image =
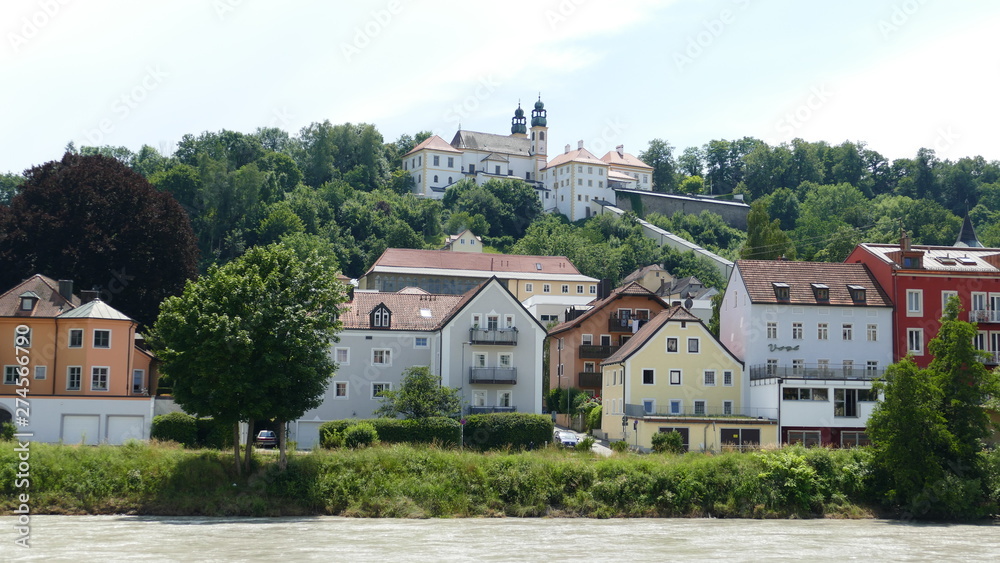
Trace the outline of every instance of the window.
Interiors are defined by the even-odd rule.
[[[725,370],[723,373],[723,386],[733,386],[734,382],[733,381],[733,371],[729,370]]]
[[[819,323],[817,326],[817,336],[818,340],[828,340],[828,323]]]
[[[699,353],[699,349],[700,343],[698,338],[688,338],[687,343],[688,341],[688,353]]]
[[[842,370],[843,376],[848,378],[853,377],[854,373],[853,359],[846,359],[842,361]]]
[[[389,309],[383,305],[379,305],[372,313],[372,326],[378,328],[389,328],[391,325],[391,313]]]
[[[4,385],[16,385],[18,380],[18,368],[21,366],[13,365],[6,365],[4,369]],[[26,367],[25,369],[24,374],[27,375]]]
[[[907,331],[907,347],[908,352],[918,356],[923,354],[923,333],[922,329],[916,328],[909,328]]]
[[[853,325],[848,323],[842,324],[842,339],[845,341],[849,341],[853,339],[852,335],[853,333]]]
[[[824,375],[829,375],[829,359],[818,359],[817,362],[817,367],[819,372]]]
[[[91,382],[91,391],[108,391],[109,367],[96,367],[92,367]]]
[[[858,399],[858,389],[834,389],[834,413],[835,417],[859,417],[857,405]]]
[[[674,337],[668,337],[666,340],[666,353],[678,353],[678,338]]]
[[[567,284],[563,284],[561,287],[561,291],[564,295],[565,294],[569,293],[569,285]]]
[[[821,432],[817,431],[788,430],[788,444],[801,444],[806,447],[811,447],[820,445],[821,441]]]
[[[384,392],[391,390],[391,383],[381,382],[372,382],[372,388],[371,399],[377,399],[382,396]]]
[[[776,322],[767,322],[766,328],[767,332],[767,339],[776,339],[778,336],[778,330]]]
[[[576,293],[579,294],[583,294],[584,292],[584,286],[582,285],[577,285],[576,288]]]
[[[340,399],[344,399],[348,398],[348,382],[344,382],[335,382],[334,387],[334,397]]]
[[[878,361],[866,361],[866,377],[876,377],[878,370]]]
[[[486,404],[486,391],[474,391],[473,396],[472,406],[479,407],[484,407]]]
[[[733,401],[729,400],[725,400],[723,403],[723,415],[733,415]]]
[[[703,400],[694,400],[694,415],[706,415],[706,402]]]
[[[670,406],[669,413],[673,415],[677,415],[681,414],[682,410],[681,405],[682,404],[681,400],[670,400]]]
[[[83,345],[83,329],[70,329],[69,334],[69,348],[81,348]]]
[[[597,289],[596,285],[590,285],[589,289],[589,293],[591,294],[595,294],[597,293]]]
[[[491,331],[495,331],[499,329],[499,315],[487,315],[487,330]]]
[[[500,167],[501,166],[497,165],[495,167],[495,173],[496,175],[500,175]]]
[[[67,385],[66,389],[70,391],[76,391],[81,389],[82,370],[82,366],[69,366],[67,369]]]
[[[525,291],[528,292],[533,292],[533,283],[525,283]]]
[[[504,315],[504,329],[513,329],[515,325],[514,319],[514,315],[508,315]]]
[[[669,385],[681,385],[682,378],[682,374],[681,370],[670,370],[669,375]]]
[[[922,316],[922,290],[916,289],[911,289],[906,291],[907,316]]]
[[[847,286],[852,299],[856,303],[864,303],[866,300],[866,289],[864,286],[856,285],[851,284]]]
[[[643,399],[642,401],[644,414],[651,414],[655,413],[655,400],[651,399]]]
[[[132,389],[133,393],[142,393],[146,390],[145,383],[145,371],[141,369],[134,369],[133,372]]]
[[[776,376],[778,372],[778,359],[766,359],[766,374],[769,376]]]
[[[454,166],[454,157],[448,157],[447,160],[447,167],[449,168],[453,168]]]
[[[589,362],[584,362],[584,372],[590,373],[594,373],[595,371],[595,367],[596,363],[591,361],[587,361]]]
[[[789,301],[790,297],[790,286],[786,283],[772,282],[772,286],[775,294],[776,299],[779,301]]]
[[[499,367],[506,368],[512,367],[512,354],[508,353],[500,353],[498,356],[498,363]]]
[[[782,390],[782,400],[810,401],[828,401],[828,390],[825,388],[803,388],[787,387]]]
[[[841,431],[841,447],[845,448],[865,446],[870,445],[870,441],[865,432],[851,431]]]
[[[946,290],[941,292],[942,302],[942,311],[944,311],[948,301],[953,297],[957,297],[959,292],[951,290]]]
[[[414,348],[429,348],[429,342],[428,337],[414,337]]]
[[[829,288],[825,284],[817,283],[812,283],[811,286],[813,290],[815,299],[818,301],[827,302],[829,301]]]
[[[591,334],[585,334],[581,335],[581,344],[584,345],[592,345],[593,343],[593,335]]]
[[[349,365],[350,361],[350,349],[345,347],[339,347],[335,349],[335,362],[340,365]]]
[[[434,175],[433,180],[434,183],[438,183],[438,175]],[[462,242],[464,243],[464,239]]]
[[[800,375],[804,374],[804,359],[792,359],[792,369],[793,375]]]
[[[792,339],[798,340],[803,338],[803,324],[800,322],[792,323]]]
[[[645,385],[654,385],[654,369],[642,369],[642,383]]]
[[[870,342],[876,342],[878,334],[878,326],[875,324],[867,324],[867,340]]]
[[[45,380],[47,377],[47,366],[35,366],[34,375],[34,380]]]
[[[391,365],[391,349],[372,349],[372,365],[389,366]]]
[[[704,386],[716,386],[716,372],[713,370],[704,370]]]
[[[31,347],[32,331],[29,327],[25,333],[15,332],[14,344],[16,347],[29,348]]]
[[[512,406],[512,395],[511,391],[498,391],[498,406],[508,408]]]
[[[550,284],[543,284],[543,293],[549,293],[551,289]]]

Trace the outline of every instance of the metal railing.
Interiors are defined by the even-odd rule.
[[[470,328],[470,335],[469,339],[472,344],[512,345],[516,345],[518,332],[516,328],[502,329],[492,329]]]
[[[656,405],[652,412],[647,412],[643,405],[625,404],[625,415],[632,417],[654,416],[661,417],[708,417],[717,418],[726,417],[777,420],[777,408],[733,408],[727,411],[725,405],[707,405],[699,406],[689,403],[678,405],[675,411],[670,405]]]
[[[604,359],[610,356],[620,348],[620,346],[602,345],[579,345],[579,357],[587,359]]]
[[[517,406],[468,406],[469,414],[487,414],[496,413],[517,412]]]
[[[649,321],[646,319],[638,319],[634,317],[621,317],[616,314],[611,314],[609,318],[609,322],[608,326],[610,331],[617,332],[633,332],[633,320],[638,321],[636,324],[636,329],[640,328]]]
[[[517,368],[513,367],[470,367],[469,378],[470,383],[488,384],[492,383],[517,384]]]
[[[603,384],[603,374],[598,372],[578,372],[578,387],[595,388],[600,388]]]
[[[761,365],[749,366],[750,381],[778,378],[803,379],[850,380],[870,380],[880,378],[884,373],[884,368],[868,368],[862,365],[853,365],[831,364],[826,365],[814,364],[802,364],[801,366],[791,365]]]
[[[969,322],[976,323],[1000,323],[1000,310],[971,310],[969,313]]]

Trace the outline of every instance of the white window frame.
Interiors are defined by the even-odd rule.
[[[512,353],[508,352],[502,352],[497,354],[498,361],[497,366],[503,368],[509,368],[513,367],[513,357]]]
[[[71,328],[68,332],[68,343],[67,347],[73,349],[83,348],[84,333],[84,329],[78,328]],[[73,345],[73,335],[75,334],[79,335],[79,342],[77,345]]]
[[[669,413],[673,415],[678,415],[683,414],[683,407],[682,400],[676,399],[672,399],[669,401],[670,409]]]
[[[36,380],[43,380],[47,379],[47,365],[36,365],[34,371],[33,378]]]
[[[943,312],[947,303],[951,297],[958,297],[958,292],[954,290],[942,290],[941,294],[942,308],[942,312]]]
[[[872,342],[878,342],[878,324],[868,324],[866,329],[867,341]]]
[[[655,413],[656,409],[655,407],[656,403],[655,399],[649,398],[645,398],[641,400],[643,408],[644,414],[650,415]]]
[[[731,370],[723,370],[723,386],[730,387],[734,386],[734,372]]]
[[[722,415],[733,415],[734,413],[733,407],[735,403],[731,400],[723,400],[723,410]]]
[[[678,369],[671,369],[669,372],[669,385],[676,386],[682,385],[683,379],[683,375],[682,370]]]
[[[842,323],[842,340],[847,341],[853,341],[853,323]]]
[[[817,339],[822,341],[829,340],[829,328],[828,323],[817,323]]]
[[[371,366],[392,366],[392,353],[391,349],[387,348],[373,348],[371,352]],[[376,362],[376,352],[382,352],[383,354],[382,362]]]
[[[641,372],[641,379],[640,383],[643,385],[655,385],[656,381],[655,368],[643,368]],[[651,382],[646,384],[646,377],[647,371],[651,376]]]
[[[792,322],[792,340],[799,340],[803,339],[804,330],[803,323],[799,322]]]
[[[596,285],[592,284],[589,287],[589,293],[591,294],[595,294],[597,293],[597,289]]]
[[[546,283],[542,285],[543,293],[550,293],[551,291],[551,285],[547,283]]]
[[[487,399],[486,390],[475,390],[473,393],[472,407],[485,407]]]
[[[111,349],[112,337],[112,333],[111,329],[93,329],[92,338],[92,347],[96,349]],[[107,333],[107,346],[97,346],[97,339],[98,333]]]
[[[143,389],[147,388],[146,382],[145,371],[144,369],[133,369],[132,372],[131,388],[133,393],[141,393]],[[137,374],[139,377],[139,384],[137,389],[136,382],[136,378]]]
[[[429,337],[425,336],[415,336],[414,339],[414,345],[413,343],[415,349],[424,349],[429,348],[430,344]],[[421,340],[423,341],[421,344]]]
[[[707,411],[707,401],[703,400],[693,400],[693,415],[700,415],[704,416],[708,414]]]
[[[341,366],[345,366],[350,365],[350,347],[335,347],[334,352],[334,359],[337,364]],[[344,352],[346,360],[341,362],[338,357],[341,352]]]
[[[582,334],[581,337],[581,345],[593,345],[593,335],[591,334]]]
[[[766,323],[766,331],[767,339],[778,339],[778,329],[777,322],[770,321]]]
[[[671,354],[675,354],[679,353],[679,338],[675,337],[666,337],[666,353]],[[671,351],[671,344],[673,344],[673,348]]]
[[[923,289],[906,289],[906,317],[919,317],[923,316]]]
[[[20,377],[18,371],[19,368],[24,366],[14,365],[4,365],[4,379],[3,381],[4,385],[16,385]]]
[[[713,387],[716,386],[716,370],[712,369],[703,370],[703,382],[704,386],[709,386]]]
[[[349,399],[349,381],[334,381],[334,387],[333,400],[345,400]],[[340,394],[341,389],[343,389],[343,394]]]
[[[525,283],[524,288],[525,292],[533,292],[533,283]]]
[[[907,328],[907,352],[915,356],[922,356],[924,353],[924,345],[923,328]],[[919,344],[919,347],[914,348],[914,343]]]
[[[67,366],[66,379],[66,391],[80,391],[82,388],[82,366],[77,365],[73,366]],[[71,386],[72,378],[72,371],[77,370],[76,386]]]
[[[483,352],[475,352],[473,355],[473,362],[472,367],[477,368],[481,368],[488,367],[488,357],[487,353]]]
[[[14,337],[14,346],[24,348],[31,348],[33,337],[32,339],[33,328],[28,327],[26,333],[15,332]],[[24,340],[24,342],[19,343],[20,338]]]
[[[694,354],[700,354],[700,338],[696,337],[688,337],[687,340],[687,353]],[[692,350],[692,343],[694,346],[694,350]]]
[[[511,314],[505,314],[503,318],[504,323],[503,328],[508,329],[515,328],[515,316]]]
[[[497,407],[513,407],[513,392],[510,390],[497,390]],[[507,397],[505,402],[504,397]]]
[[[91,391],[96,392],[108,392],[110,388],[110,366],[92,366],[91,371]],[[104,388],[99,390],[96,386],[98,370],[103,370],[104,382]]]
[[[373,400],[380,400],[381,396],[377,394],[379,392],[392,390],[392,386],[391,382],[372,382],[370,390],[371,390],[370,398]],[[382,386],[377,393],[376,386]]]

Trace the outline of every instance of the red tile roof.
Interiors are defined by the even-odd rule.
[[[80,299],[73,295],[71,300],[63,299],[58,290],[59,285],[57,281],[37,273],[0,296],[0,316],[13,317],[24,317],[47,318],[55,317],[80,305]],[[32,311],[28,312],[20,311],[20,294],[30,291],[38,296],[39,300]]]
[[[379,304],[384,303],[391,312],[390,330],[437,330],[464,297],[459,295],[446,295],[411,293],[388,293],[355,291],[353,300],[346,305],[346,310],[339,316],[345,329],[370,329],[370,314]]]
[[[594,165],[600,165],[604,166],[608,165],[585,148],[580,149],[574,150],[564,153],[557,156],[547,163],[543,170],[551,168],[570,162],[577,162]]]
[[[605,364],[618,363],[623,361],[640,349],[669,321],[681,321],[702,323],[700,319],[682,306],[675,305],[658,313],[644,325],[624,344],[613,354],[600,363]]]
[[[495,272],[499,274],[507,272],[546,274],[579,275],[579,270],[564,256],[538,256],[480,253],[461,253],[443,250],[399,249],[391,248],[385,251],[373,265],[367,274],[381,267],[398,267],[467,270]]]
[[[442,138],[436,135],[433,135],[417,145],[403,156],[404,158],[418,151],[425,149],[443,152],[457,153],[461,155],[462,151],[455,148]]]
[[[624,152],[620,155],[617,151],[610,151],[602,157],[601,160],[611,165],[620,166],[627,166],[643,168],[651,170],[653,168],[630,153]]]
[[[801,305],[818,305],[892,307],[891,302],[865,265],[857,263],[839,263],[749,260],[739,260],[735,262],[752,303],[783,303]],[[866,301],[860,304],[854,303],[847,285],[857,285],[866,289]],[[777,299],[773,283],[787,283],[790,289],[788,302]],[[829,301],[817,301],[812,284],[825,284],[829,290]]]
[[[605,299],[594,302],[591,308],[576,318],[559,324],[554,327],[549,331],[549,336],[566,331],[578,325],[587,319],[599,313],[604,307],[623,296],[629,295],[638,296],[645,296],[658,302],[662,307],[667,308],[668,304],[655,294],[644,287],[637,282],[634,281],[613,290]]]

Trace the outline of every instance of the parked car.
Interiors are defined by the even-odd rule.
[[[555,436],[556,443],[566,447],[575,447],[579,440],[578,436],[575,432],[565,431],[558,431]]]
[[[275,448],[278,444],[278,439],[275,432],[271,430],[262,430],[258,432],[255,441],[255,446],[263,448]]]

